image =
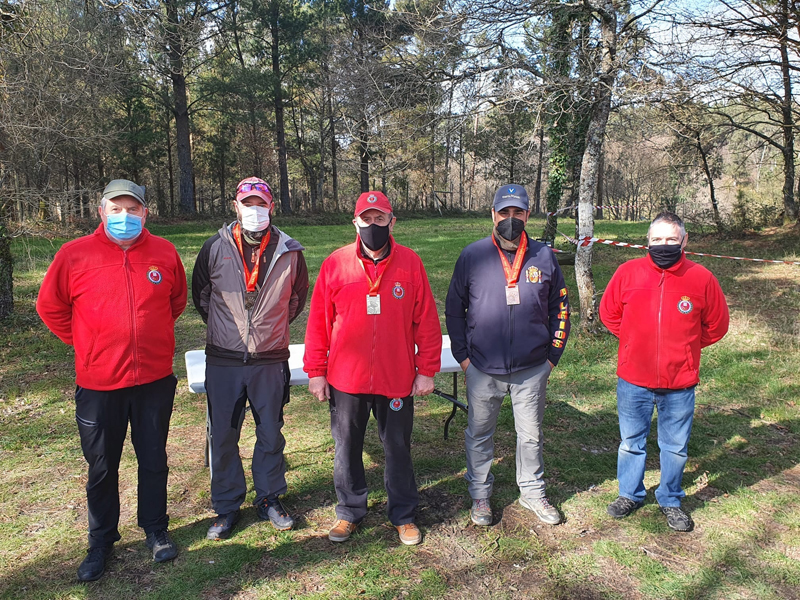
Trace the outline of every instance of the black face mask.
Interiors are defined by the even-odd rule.
[[[678,262],[681,257],[683,250],[680,244],[674,244],[668,245],[657,245],[649,246],[649,253],[654,263],[661,269],[668,269]]]
[[[390,236],[389,225],[381,226],[374,223],[365,227],[359,226],[359,235],[361,240],[367,248],[373,251],[379,250],[385,246],[388,241]]]
[[[507,240],[510,241],[516,240],[522,233],[524,231],[525,223],[521,220],[513,217],[509,217],[498,222],[496,226],[496,230],[498,235]]]

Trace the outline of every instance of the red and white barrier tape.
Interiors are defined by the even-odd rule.
[[[548,217],[559,214],[559,213],[577,209],[580,208],[576,205],[562,208],[552,212],[547,212],[546,215]],[[609,206],[598,205],[591,207],[596,210],[605,209],[617,209],[626,208],[623,206]]]
[[[573,244],[577,246],[587,247],[597,243],[614,246],[627,247],[647,250],[647,246],[593,237],[585,237],[576,239],[568,236],[559,231],[559,233]],[[686,255],[700,256],[729,259],[743,261],[779,264],[783,264],[800,266],[800,261],[791,261],[751,258],[704,253],[685,251]]]

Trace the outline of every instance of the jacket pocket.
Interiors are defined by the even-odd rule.
[[[698,369],[695,363],[693,354],[690,345],[685,346],[686,352],[686,359],[689,369],[696,373]]]
[[[86,370],[92,362],[93,352],[97,340],[97,336],[93,335],[90,341],[90,343],[87,349],[83,364],[83,369]]]
[[[624,344],[620,353],[620,359],[619,364],[622,365],[627,364],[630,351],[629,344]]]

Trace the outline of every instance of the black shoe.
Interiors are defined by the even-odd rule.
[[[660,506],[661,512],[666,516],[668,526],[675,531],[684,532],[692,531],[694,524],[690,516],[679,507],[666,507]]]
[[[104,573],[107,560],[110,558],[113,552],[113,545],[108,546],[88,548],[87,555],[79,567],[77,573],[78,580],[83,582],[94,581],[99,579]]]
[[[609,505],[608,504],[607,510],[608,514],[615,518],[622,518],[628,516],[644,504],[641,502],[636,502],[625,497],[620,496]]]
[[[171,560],[177,556],[178,550],[176,545],[171,539],[166,529],[164,529],[150,533],[146,535],[146,544],[148,548],[152,550],[154,561],[159,563]]]
[[[276,529],[280,531],[290,530],[294,525],[294,520],[284,508],[278,497],[268,499],[263,499],[256,505],[258,517],[262,520],[269,520]]]
[[[228,538],[230,536],[234,526],[238,522],[240,515],[240,509],[224,515],[217,515],[208,530],[207,535],[207,539],[216,540]]]

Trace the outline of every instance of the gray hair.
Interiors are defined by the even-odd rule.
[[[669,211],[662,211],[654,218],[649,227],[647,237],[649,242],[650,232],[653,226],[659,223],[668,223],[678,227],[681,238],[685,237],[686,233],[684,222],[682,220],[678,215]]]

